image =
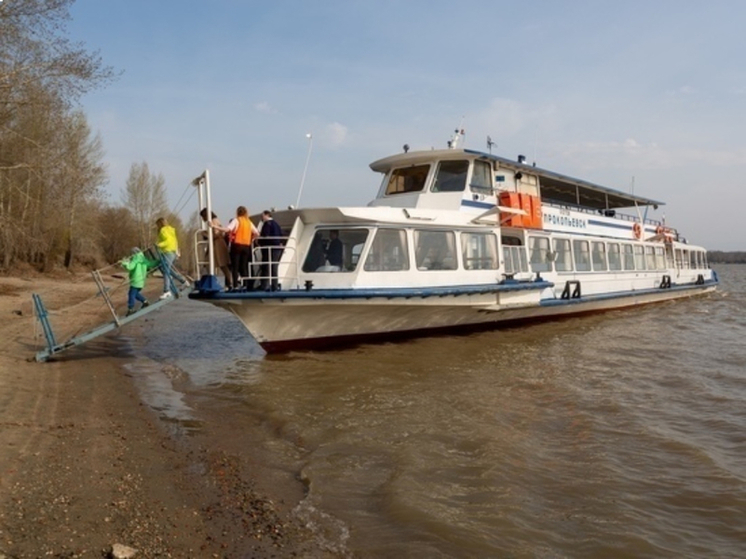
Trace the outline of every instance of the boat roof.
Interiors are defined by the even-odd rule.
[[[499,167],[538,176],[540,181],[541,195],[544,200],[565,204],[578,205],[599,210],[640,206],[654,206],[665,205],[663,202],[635,195],[541,168],[498,156],[470,149],[444,149],[403,153],[377,160],[369,165],[373,171],[384,173],[395,167],[430,162],[434,160],[453,159],[467,155],[471,158],[497,162]]]

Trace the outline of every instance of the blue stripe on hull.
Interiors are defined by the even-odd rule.
[[[350,289],[321,289],[280,291],[218,292],[194,292],[189,295],[190,299],[203,300],[232,300],[307,299],[312,300],[335,299],[370,299],[375,298],[398,299],[440,297],[541,290],[555,286],[551,281],[533,281],[531,282],[510,282],[495,284],[416,288],[372,288]],[[570,305],[610,299],[631,297],[651,294],[710,287],[718,284],[718,280],[711,280],[701,284],[673,284],[667,289],[655,288],[599,294],[567,299],[544,299],[538,304],[545,306]]]
[[[275,291],[222,292],[218,293],[208,292],[196,292],[190,293],[189,297],[193,299],[209,300],[222,299],[315,299],[352,299],[389,298],[438,297],[535,290],[541,290],[555,286],[552,282],[543,281],[517,282],[491,284],[414,288],[372,288],[350,289],[322,289]]]

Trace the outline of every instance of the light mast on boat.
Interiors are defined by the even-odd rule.
[[[456,149],[460,140],[464,137],[465,133],[463,127],[458,129],[454,130],[454,134],[447,144],[449,149]]]
[[[311,154],[313,142],[313,138],[312,133],[307,133],[306,137],[308,140],[308,150],[303,172],[298,194],[296,202],[295,208],[299,208],[300,201],[303,188],[306,177],[307,172]]]

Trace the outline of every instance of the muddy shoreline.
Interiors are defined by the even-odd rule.
[[[45,304],[52,310],[89,298],[92,287],[84,277],[23,279],[0,277],[0,511],[0,557],[106,557],[117,542],[138,550],[136,557],[326,557],[333,556],[316,546],[311,533],[293,516],[293,509],[303,497],[303,487],[290,472],[277,472],[263,464],[260,454],[232,452],[230,445],[217,443],[208,436],[218,418],[205,415],[206,428],[188,436],[164,425],[150,408],[142,403],[126,365],[130,356],[122,353],[115,340],[104,338],[71,350],[48,363],[29,362],[38,348],[30,302],[31,290],[44,293]],[[144,327],[128,325],[128,335],[141,335]],[[243,445],[260,435],[259,431],[244,438]]]

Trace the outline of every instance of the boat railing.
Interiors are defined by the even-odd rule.
[[[197,230],[194,234],[194,256],[193,254],[195,269],[200,277],[209,271],[209,241],[205,231],[203,230]]]
[[[299,276],[299,267],[294,239],[286,236],[280,237],[262,237],[261,242],[277,242],[277,244],[261,246],[255,242],[252,251],[252,256],[247,275],[238,277],[239,284],[248,289],[258,289],[266,285],[271,286],[274,278],[280,285],[286,286],[296,283]],[[196,231],[194,244],[195,252],[194,256],[196,267],[202,275],[208,273],[209,267],[209,241],[206,237],[204,231]]]
[[[639,220],[638,216],[619,212],[613,209],[606,210],[602,209],[596,210],[582,206],[564,202],[562,203],[553,201],[543,200],[543,203],[556,208],[571,210],[594,215],[598,215],[599,214],[606,217],[610,217],[630,222],[638,222]],[[664,221],[645,218],[643,220],[644,224],[654,226],[665,226]]]
[[[278,242],[278,244],[260,246],[256,244],[252,250],[252,261],[249,266],[248,275],[239,277],[240,284],[249,289],[254,289],[271,286],[274,280],[280,286],[296,283],[299,276],[296,248],[292,238],[285,236],[280,237],[261,237],[262,241]]]

